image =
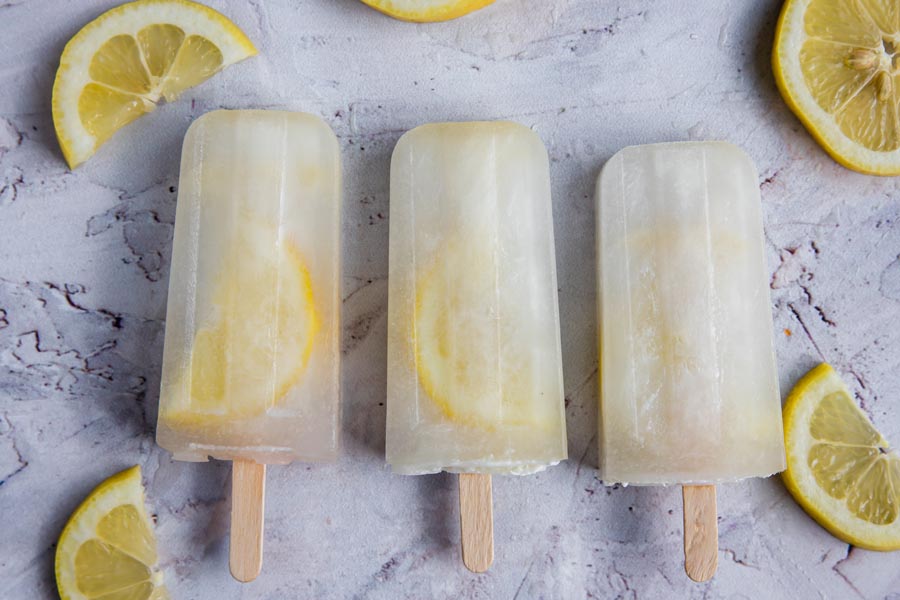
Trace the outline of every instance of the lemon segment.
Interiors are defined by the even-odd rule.
[[[543,429],[555,425],[559,420],[557,407],[541,395],[533,378],[542,366],[534,364],[528,347],[515,332],[520,331],[527,316],[517,314],[516,307],[522,303],[504,300],[498,289],[497,257],[487,243],[451,238],[436,253],[434,259],[421,274],[416,290],[414,327],[416,367],[420,383],[428,396],[447,419],[460,424],[488,429],[504,426],[525,426]]]
[[[278,227],[251,220],[247,217],[226,256],[214,285],[211,315],[207,323],[199,326],[194,337],[187,377],[177,388],[190,391],[188,396],[175,398],[164,410],[162,417],[172,427],[207,427],[214,422],[239,421],[261,415],[275,406],[300,379],[309,360],[320,325],[320,318],[315,305],[310,274],[300,253],[289,239],[279,239]]]
[[[71,169],[85,161],[118,130],[156,107],[162,101],[173,101],[185,90],[204,81],[225,67],[257,53],[253,44],[230,20],[208,7],[186,0],[139,0],[111,9],[81,29],[67,44],[62,55],[53,90],[52,106],[54,123],[62,151]]]
[[[834,159],[848,168],[867,173],[883,175],[900,175],[900,121],[897,110],[900,99],[900,20],[896,3],[889,0],[862,0],[855,2],[840,0],[788,0],[784,5],[777,27],[772,60],[776,83],[786,102],[814,137]]]
[[[433,22],[450,20],[464,15],[492,4],[495,0],[361,0],[366,4],[385,14],[397,19],[415,22]]]
[[[782,476],[788,489],[802,507],[825,528],[838,538],[860,547],[875,550],[900,550],[900,458],[853,400],[844,383],[829,365],[823,363],[803,377],[789,395],[784,410],[787,469]]]
[[[157,567],[157,551],[150,520],[145,509],[140,467],[136,466],[110,477],[95,488],[70,517],[58,541],[55,568],[58,590],[62,600],[168,600],[168,594],[162,583],[163,576]]]

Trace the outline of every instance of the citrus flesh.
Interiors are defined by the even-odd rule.
[[[189,390],[189,397],[175,397],[164,409],[162,417],[171,426],[208,426],[218,421],[235,422],[261,415],[276,405],[300,379],[309,360],[320,321],[313,296],[310,274],[299,251],[289,239],[278,239],[278,228],[264,223],[248,221],[243,223],[226,256],[214,285],[211,317],[196,330],[190,356],[189,385],[179,387]]]
[[[415,360],[420,383],[446,419],[462,424],[490,429],[502,426],[548,427],[558,421],[558,407],[538,392],[534,380],[547,365],[537,365],[529,351],[529,342],[520,335],[529,316],[522,312],[522,303],[512,300],[498,289],[497,258],[487,244],[450,238],[435,255],[434,259],[417,279],[415,308]]]
[[[857,405],[842,380],[828,364],[821,364],[801,379],[789,395],[784,410],[784,423],[787,459],[787,469],[782,476],[788,489],[802,507],[823,526],[839,539],[864,548],[878,550],[900,550],[900,458]]]
[[[150,520],[145,509],[140,467],[136,466],[110,477],[95,488],[70,517],[58,541],[55,568],[58,590],[62,600],[168,600],[168,595],[162,583],[163,577],[157,566],[156,544]]]
[[[366,4],[392,17],[402,20],[417,22],[433,22],[450,20],[462,16],[491,4],[495,0],[361,0]]]
[[[900,100],[900,7],[892,0],[863,0],[859,2],[840,0],[788,0],[784,6],[778,23],[772,61],[776,82],[786,102],[814,137],[835,160],[847,167],[861,172],[884,175],[900,175],[900,120],[897,113]]]
[[[62,54],[53,89],[52,107],[54,123],[60,145],[69,166],[73,168],[85,161],[119,129],[152,110],[163,101],[173,101],[185,90],[204,81],[225,67],[257,53],[251,41],[227,18],[210,8],[187,0],[138,0],[115,8],[103,14],[80,30],[67,44]]]

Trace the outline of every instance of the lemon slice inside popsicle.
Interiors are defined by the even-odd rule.
[[[527,315],[523,315],[521,298],[511,299],[509,290],[503,290],[496,267],[498,261],[489,245],[470,240],[450,239],[435,255],[435,259],[421,272],[416,290],[415,321],[416,367],[422,387],[444,416],[458,423],[490,429],[501,426],[545,426],[558,420],[557,407],[540,396],[533,383],[534,365],[529,345],[520,332]]]
[[[222,264],[218,280],[214,285],[212,317],[209,322],[198,326],[191,351],[189,394],[172,403],[164,417],[170,424],[199,425],[218,420],[231,421],[258,416],[276,405],[301,378],[310,356],[320,321],[315,305],[310,274],[301,254],[289,239],[280,239],[277,228],[262,223],[244,223]]]

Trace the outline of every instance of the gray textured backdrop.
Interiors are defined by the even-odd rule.
[[[178,599],[264,598],[706,598],[900,598],[900,553],[880,554],[850,548],[821,529],[792,501],[777,478],[720,486],[720,568],[711,584],[692,585],[682,573],[680,495],[678,488],[606,489],[596,477],[596,371],[592,187],[601,164],[624,145],[672,140],[725,139],[744,147],[759,167],[782,389],[785,393],[804,371],[825,358],[842,373],[866,411],[888,437],[900,442],[900,242],[897,180],[864,176],[839,167],[820,150],[782,102],[773,83],[768,56],[780,2],[501,0],[486,10],[446,24],[416,25],[393,21],[352,0],[210,1],[251,36],[261,52],[129,127],[73,174],[64,166],[49,115],[52,80],[64,42],[116,1],[7,0],[0,4],[0,579],[0,598],[55,598],[52,565],[56,537],[70,512],[96,483],[126,465],[142,464],[170,588]],[[343,343],[343,457],[337,465],[271,467],[263,576],[243,588],[227,572],[228,464],[176,464],[153,443],[181,138],[193,118],[218,107],[295,109],[321,115],[341,140],[345,172]],[[488,575],[473,576],[459,562],[455,477],[393,477],[383,463],[389,159],[394,144],[403,131],[428,121],[509,118],[534,127],[550,149],[571,460],[538,476],[495,479],[496,561]]]

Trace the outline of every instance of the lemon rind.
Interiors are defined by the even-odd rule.
[[[463,16],[492,4],[496,0],[489,0],[449,1],[443,6],[434,7],[420,11],[403,9],[396,7],[395,3],[390,0],[361,0],[367,5],[384,14],[399,20],[411,22],[424,23],[448,21]]]
[[[832,497],[819,486],[806,463],[812,438],[808,432],[809,417],[826,393],[841,391],[853,398],[846,386],[830,365],[822,363],[803,376],[789,394],[784,407],[784,426],[787,469],[781,475],[786,488],[806,512],[824,528],[837,538],[864,549],[879,551],[891,551],[900,549],[900,518],[890,525],[875,525],[853,515],[842,501]],[[855,409],[869,422],[868,416],[853,402]]]
[[[286,241],[284,247],[292,267],[296,271],[299,283],[302,289],[302,296],[306,315],[309,321],[308,335],[303,348],[298,366],[281,385],[275,394],[276,404],[282,402],[287,395],[301,380],[308,366],[315,344],[315,340],[321,329],[321,319],[313,291],[312,277],[306,262],[299,249],[291,241]],[[161,416],[168,426],[174,430],[188,432],[206,429],[213,424],[221,425],[238,420],[242,421],[258,417],[265,413],[264,409],[219,415],[208,412],[199,412],[191,408],[192,404],[189,391],[185,397],[187,405],[180,403],[164,411]],[[189,389],[191,385],[182,383],[177,388]]]
[[[787,0],[778,19],[772,56],[772,65],[776,84],[787,105],[815,140],[836,162],[849,169],[871,175],[889,176],[900,175],[900,149],[884,152],[871,150],[852,140],[841,131],[833,116],[820,107],[806,87],[799,61],[800,51],[805,34],[803,27],[804,16],[811,0]],[[800,28],[801,32],[795,32],[791,28]]]
[[[82,600],[86,597],[81,594],[71,595],[70,590],[78,590],[74,565],[66,562],[73,561],[76,553],[81,544],[90,539],[97,538],[96,529],[100,520],[116,507],[127,504],[134,505],[143,519],[149,521],[145,506],[140,465],[136,465],[109,477],[94,488],[70,516],[59,537],[55,557],[54,568],[58,591],[62,600]],[[156,565],[147,565],[153,575],[151,581],[158,589],[162,583],[162,574],[156,569]]]

